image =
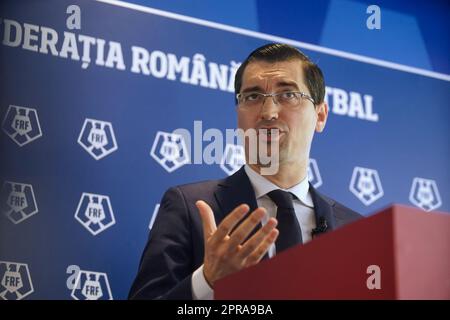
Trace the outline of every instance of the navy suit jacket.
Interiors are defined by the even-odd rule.
[[[224,217],[240,204],[245,203],[250,206],[250,213],[257,208],[257,204],[254,191],[249,179],[243,167],[234,174],[224,179],[207,181],[184,185],[170,188],[164,195],[147,243],[141,259],[139,269],[129,294],[129,299],[192,299],[191,279],[193,272],[203,264],[204,246],[202,222],[195,203],[198,200],[204,200],[210,205],[214,213],[217,226]],[[320,194],[310,185],[310,191],[313,201],[316,221],[326,221],[328,231],[360,218],[359,214],[347,208],[333,200]]]

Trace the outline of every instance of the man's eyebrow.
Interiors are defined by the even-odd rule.
[[[245,88],[245,89],[241,91],[241,93],[252,92],[261,92],[264,90],[259,86],[253,86],[251,87]]]
[[[300,89],[299,88],[296,82],[292,81],[281,81],[276,83],[276,87],[295,87],[296,89]]]
[[[296,82],[292,81],[281,81],[276,83],[276,87],[280,88],[285,87],[293,87],[297,90],[299,90],[299,88]],[[249,87],[242,90],[241,93],[252,92],[261,92],[265,91],[259,86],[258,85],[250,87]]]

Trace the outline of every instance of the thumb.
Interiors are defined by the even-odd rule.
[[[200,200],[195,203],[199,211],[200,216],[202,220],[203,229],[204,237],[205,241],[210,238],[210,237],[216,230],[217,229],[215,220],[213,212],[211,208],[205,201]]]

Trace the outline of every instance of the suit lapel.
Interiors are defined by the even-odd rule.
[[[317,228],[321,222],[325,221],[327,227],[325,232],[331,231],[336,228],[336,224],[334,212],[334,201],[323,196],[310,184],[309,190],[314,204],[314,209]]]
[[[250,213],[257,208],[257,204],[254,191],[249,179],[242,166],[238,171],[229,177],[219,182],[217,191],[215,192],[215,196],[221,211],[221,217],[215,217],[221,220],[239,205],[244,203],[249,205],[250,209],[249,213]]]

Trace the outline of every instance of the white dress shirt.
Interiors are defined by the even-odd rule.
[[[288,189],[280,189],[284,191],[290,192],[296,196],[293,201],[294,208],[302,233],[303,244],[312,239],[311,232],[316,226],[314,211],[314,206],[311,195],[309,191],[309,183],[307,177],[298,184]],[[253,187],[258,207],[263,207],[267,210],[267,214],[262,220],[262,225],[266,224],[271,216],[276,218],[277,208],[275,204],[267,195],[267,193],[281,188],[256,172],[250,166],[246,165],[244,169]],[[213,299],[213,291],[206,281],[203,274],[203,265],[193,273],[192,280],[192,286],[193,298],[197,300],[204,300]],[[268,250],[268,255],[271,259],[276,253],[276,248],[274,243]]]

